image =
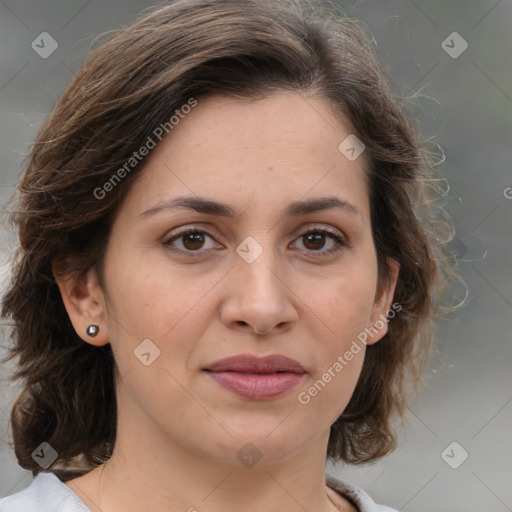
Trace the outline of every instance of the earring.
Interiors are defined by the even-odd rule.
[[[91,337],[94,337],[98,334],[99,330],[99,326],[95,325],[91,325],[87,327],[86,331],[87,335]]]

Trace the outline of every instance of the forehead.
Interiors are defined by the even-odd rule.
[[[315,196],[342,195],[344,200],[354,203],[363,211],[367,210],[366,163],[364,154],[351,162],[338,147],[350,134],[349,126],[328,102],[320,98],[294,93],[282,92],[257,100],[238,99],[222,96],[212,96],[197,99],[197,106],[181,118],[171,131],[150,154],[140,177],[131,193],[136,199],[134,206],[139,214],[159,202],[177,196],[207,196],[219,201],[228,202],[238,211],[244,210],[249,203],[270,208],[272,204],[280,207],[297,200]]]
[[[222,157],[222,151],[226,152],[226,158],[231,156],[235,150],[239,150],[239,156],[256,156],[260,159],[265,159],[270,163],[285,155],[293,161],[309,156],[327,160],[338,155],[340,141],[350,134],[349,122],[336,112],[331,104],[319,97],[292,92],[279,92],[258,100],[247,98],[237,99],[224,96],[212,95],[199,99],[196,107],[180,121],[176,128],[161,146],[182,145],[198,150],[201,156],[213,153],[218,160]],[[155,152],[155,157],[161,152],[159,147]],[[188,157],[193,160],[194,154]]]

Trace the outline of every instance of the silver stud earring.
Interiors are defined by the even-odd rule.
[[[87,327],[86,331],[87,335],[91,337],[94,337],[98,334],[99,330],[99,326],[95,325],[91,325]]]

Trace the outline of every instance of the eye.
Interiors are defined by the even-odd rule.
[[[297,240],[304,240],[302,244],[307,252],[316,252],[322,255],[335,253],[341,250],[346,244],[342,238],[337,233],[324,229],[318,229],[314,228],[301,234]],[[327,239],[331,239],[331,247],[326,250],[320,250],[325,244]]]
[[[214,247],[208,247],[204,248],[204,245],[207,238],[214,240],[209,234],[201,230],[195,229],[188,229],[174,235],[163,242],[164,245],[171,250],[184,253],[189,253],[194,252],[198,253],[202,252],[201,249],[208,250]],[[179,241],[178,247],[174,246],[174,241]]]
[[[211,243],[209,247],[205,245],[209,238],[213,242],[213,237],[206,232],[196,228],[190,228],[175,234],[163,241],[163,245],[167,248],[173,251],[192,256],[196,255],[215,248]],[[321,255],[331,254],[339,251],[348,244],[336,233],[326,229],[315,228],[302,233],[297,240],[302,240],[303,250]],[[330,247],[325,250],[321,250],[330,239]]]

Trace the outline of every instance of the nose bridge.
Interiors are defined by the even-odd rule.
[[[246,289],[247,293],[253,296],[264,296],[269,300],[280,294],[283,283],[278,277],[279,267],[279,262],[274,249],[271,235],[266,234],[261,236],[255,235],[246,237],[238,246],[236,250],[239,257],[237,273],[240,277],[241,286]]]
[[[267,233],[260,235],[256,234],[248,237],[241,242],[236,249],[239,257],[235,264],[233,276],[234,281],[233,292],[228,302],[229,306],[224,309],[224,319],[232,325],[247,324],[260,334],[270,331],[277,326],[291,325],[296,319],[296,312],[290,299],[287,287],[282,275],[283,265],[275,249],[272,236]]]

